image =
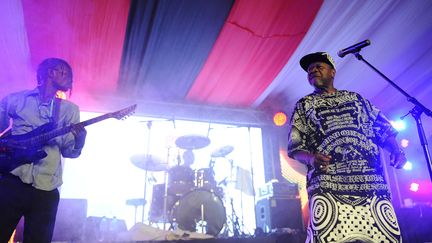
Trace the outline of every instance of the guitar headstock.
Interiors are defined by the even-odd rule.
[[[125,119],[134,113],[136,109],[137,105],[138,104],[135,104],[133,105],[118,111],[110,113],[110,117],[115,118],[120,120],[121,119]]]

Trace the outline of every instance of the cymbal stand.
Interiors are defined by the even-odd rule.
[[[242,235],[241,233],[241,229],[239,221],[239,217],[238,217],[234,207],[233,201],[233,197],[229,197],[229,203],[231,210],[231,214],[228,218],[229,221],[231,221],[232,232],[234,237],[238,237]],[[230,173],[228,181],[229,181],[228,185],[234,181],[233,179],[234,177],[233,172],[234,164],[232,159],[226,159],[229,161],[230,165]],[[228,177],[223,180],[224,181],[226,181]],[[229,223],[226,224],[229,225]]]
[[[142,211],[142,223],[144,223],[145,209],[146,200],[147,186],[148,170],[145,170],[144,187],[144,201]],[[149,158],[149,154],[150,144],[151,133],[152,121],[147,121],[148,134],[147,139],[146,157],[147,158]]]
[[[168,172],[165,172],[164,175],[164,185],[165,183],[164,190],[163,207],[163,230],[166,230],[166,224],[168,219],[167,214],[168,214],[167,209],[168,191]],[[168,147],[167,150],[167,163],[169,164],[170,151],[170,147]]]
[[[230,203],[232,211],[231,213],[232,213],[231,217],[232,225],[233,229],[234,237],[239,237],[240,235],[241,230],[240,229],[239,219],[235,211],[233,203],[233,199],[231,197],[230,199]]]

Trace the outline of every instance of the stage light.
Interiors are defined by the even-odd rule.
[[[62,91],[58,90],[56,93],[56,98],[58,98],[66,100],[67,98],[66,93]]]
[[[273,121],[276,126],[282,126],[286,124],[287,120],[287,115],[283,112],[279,112],[275,113],[273,117]]]
[[[412,170],[413,166],[413,164],[409,161],[407,161],[403,167],[403,169],[408,170]]]
[[[405,139],[402,139],[400,143],[403,148],[404,148],[408,147],[409,143],[409,140]]]
[[[421,186],[417,183],[411,183],[410,186],[410,190],[414,192],[417,192],[419,190],[419,186]]]
[[[406,129],[406,123],[402,120],[399,120],[395,121],[390,121],[391,125],[398,131],[401,131]]]

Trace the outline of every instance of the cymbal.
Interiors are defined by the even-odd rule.
[[[133,155],[130,159],[133,164],[137,167],[144,170],[151,171],[164,171],[168,169],[168,164],[165,163],[160,159],[154,156],[150,155],[140,154],[135,154],[137,155]]]
[[[128,205],[135,206],[145,205],[146,204],[146,200],[142,198],[132,198],[134,199],[130,199],[126,200],[126,204]]]
[[[192,149],[200,149],[205,147],[209,145],[210,143],[210,139],[204,136],[196,135],[185,135],[176,139],[175,144],[180,148],[189,150]]]
[[[230,145],[226,145],[226,146],[221,147],[214,151],[213,152],[211,155],[213,157],[224,157],[233,151],[234,147]]]

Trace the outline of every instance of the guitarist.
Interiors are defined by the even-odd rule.
[[[62,169],[61,158],[75,158],[79,156],[84,145],[86,136],[86,131],[82,125],[73,126],[70,133],[54,138],[40,146],[42,154],[47,154],[44,158],[20,165],[9,172],[0,175],[0,243],[8,242],[21,217],[24,216],[24,242],[51,242],[59,199],[58,187],[62,185]],[[56,91],[68,92],[72,89],[72,69],[66,61],[56,58],[47,58],[39,64],[37,72],[37,86],[34,90],[24,91],[8,95],[0,102],[0,132],[5,130],[12,120],[10,135],[19,135],[28,133],[46,123],[56,124],[52,127],[61,127],[79,123],[80,119],[78,106],[69,101],[56,98]]]

